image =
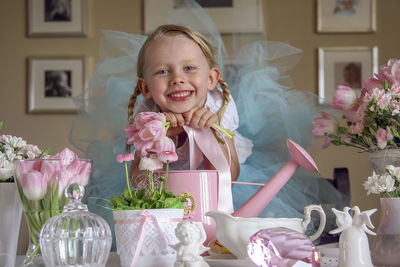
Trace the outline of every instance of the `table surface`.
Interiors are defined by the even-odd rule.
[[[107,262],[106,267],[120,267],[120,262],[119,255],[115,252],[110,252],[110,254]],[[25,256],[23,255],[18,255],[16,258],[16,260],[15,267],[23,267],[23,263]]]

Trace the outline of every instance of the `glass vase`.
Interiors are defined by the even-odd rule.
[[[16,183],[26,219],[29,232],[29,245],[24,262],[24,266],[45,266],[41,254],[39,238],[41,229],[48,219],[61,213],[68,200],[63,193],[65,188],[72,183],[81,183],[84,187],[88,182],[91,169],[91,161],[82,159],[49,159],[28,159],[15,161],[16,167]]]
[[[379,224],[378,228],[376,232],[376,236],[373,240],[371,251],[372,260],[375,266],[400,266],[400,198],[380,198],[380,215]]]
[[[45,266],[41,253],[39,241],[40,231],[42,227],[48,219],[62,212],[62,208],[55,210],[45,210],[38,206],[37,209],[31,210],[24,209],[24,214],[25,214],[29,232],[29,240],[27,252],[25,256],[24,262],[24,266],[31,266],[38,267]]]

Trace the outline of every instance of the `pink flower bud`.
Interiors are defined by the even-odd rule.
[[[351,108],[355,104],[357,100],[357,96],[353,89],[350,89],[352,88],[346,86],[340,85],[336,91],[334,97],[331,107],[332,106],[333,109],[342,110],[347,110]]]
[[[47,182],[45,177],[38,171],[32,171],[23,176],[22,188],[24,193],[24,194],[28,199],[33,200],[37,200],[42,199],[45,195],[47,191]]]

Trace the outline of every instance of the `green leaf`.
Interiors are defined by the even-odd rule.
[[[1,130],[3,126],[3,122],[1,121],[0,121],[0,128]]]

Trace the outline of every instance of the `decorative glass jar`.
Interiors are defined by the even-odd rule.
[[[105,266],[109,255],[112,239],[111,231],[109,226],[104,219],[99,216],[89,212],[87,206],[81,202],[84,192],[84,188],[80,185],[76,183],[69,186],[65,191],[65,195],[69,200],[69,204],[65,205],[62,213],[51,218],[44,225],[40,233],[40,246],[44,262],[48,266],[97,266],[95,267]]]

